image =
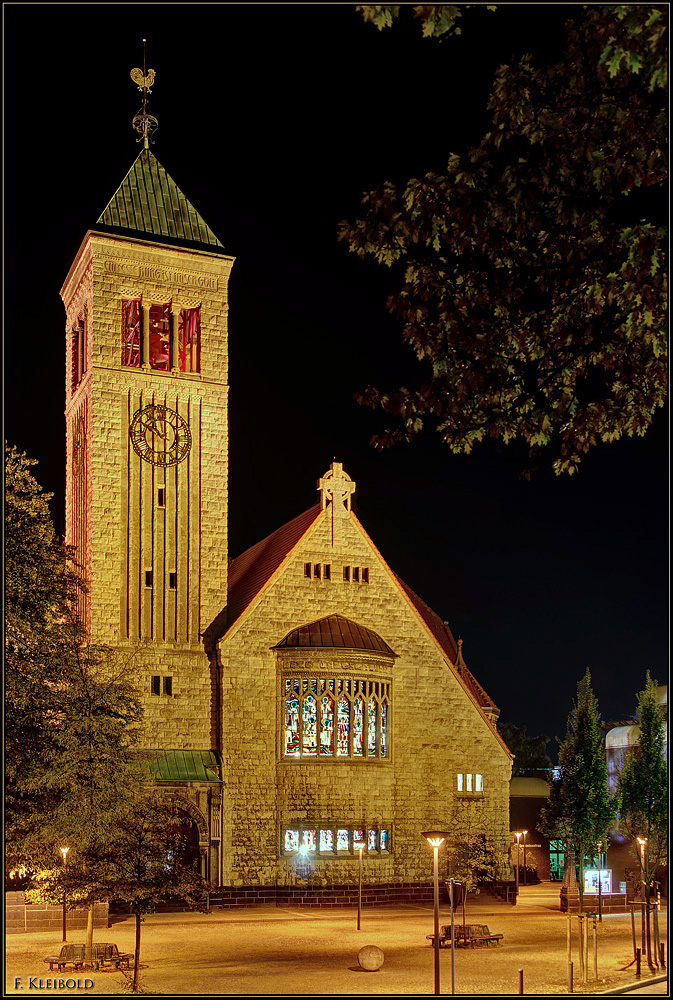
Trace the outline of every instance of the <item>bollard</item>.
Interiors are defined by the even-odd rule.
[[[519,995],[523,995],[524,991],[523,981],[524,977],[523,969],[518,969],[518,991]]]
[[[637,947],[636,952],[636,977],[639,978],[641,974],[641,949]]]
[[[569,960],[568,965],[568,993],[573,993],[573,962]]]
[[[598,982],[597,941],[597,924],[596,915],[594,912],[593,917],[593,954],[594,976],[594,980]]]

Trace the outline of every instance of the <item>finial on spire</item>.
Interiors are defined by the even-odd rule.
[[[144,149],[149,149],[150,137],[158,127],[158,119],[147,112],[147,97],[150,93],[155,77],[155,70],[146,71],[145,45],[147,39],[143,39],[143,69],[136,68],[132,69],[130,74],[132,79],[137,85],[143,96],[142,107],[134,117],[132,123],[133,127],[139,134],[138,142],[142,140]]]

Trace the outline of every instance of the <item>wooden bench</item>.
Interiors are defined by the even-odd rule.
[[[443,943],[451,943],[451,925],[440,925],[439,942],[440,949]],[[469,931],[469,926],[464,929],[462,924],[454,924],[456,944],[460,944],[465,943],[466,937],[464,931]],[[426,938],[434,943],[435,935],[430,933]]]
[[[497,943],[503,938],[503,934],[492,934],[487,925],[467,924],[464,928],[462,924],[454,924],[455,938],[456,945],[473,947],[477,945]],[[451,944],[451,924],[440,926],[439,941],[440,949],[444,943]],[[430,934],[425,937],[434,944],[435,934]]]

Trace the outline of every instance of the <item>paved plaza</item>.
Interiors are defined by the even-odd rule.
[[[215,910],[211,913],[158,913],[143,922],[141,952],[141,989],[148,995],[422,995],[434,992],[433,951],[425,936],[433,930],[432,907],[404,905],[363,910],[361,931],[356,929],[356,911],[350,907],[336,910],[294,910],[271,907],[242,910]],[[487,924],[492,932],[504,934],[500,945],[455,951],[455,993],[476,996],[518,994],[518,969],[523,969],[525,995],[567,994],[567,918],[558,910],[558,888],[544,886],[524,888],[516,908],[484,895],[468,900],[467,922]],[[60,945],[52,932],[10,935],[7,940],[6,995],[31,992],[118,995],[128,992],[128,973],[112,970],[59,974],[67,984],[55,989],[46,979],[57,977],[41,959]],[[632,958],[631,918],[628,914],[606,915],[598,930],[598,981],[593,981],[593,951],[590,945],[590,983],[579,983],[576,918],[572,921],[576,993],[607,992],[637,983]],[[120,951],[134,951],[134,920],[129,916],[113,916],[110,929],[96,933],[100,940],[115,941]],[[384,964],[378,972],[365,972],[358,966],[358,949],[373,943],[384,951]],[[451,948],[441,948],[441,993],[451,994]],[[666,941],[666,905],[660,913],[660,936]],[[440,923],[450,923],[449,905],[441,904]],[[73,932],[70,941],[83,942],[83,932]],[[644,967],[642,985],[655,976]],[[667,996],[666,982],[652,988]]]

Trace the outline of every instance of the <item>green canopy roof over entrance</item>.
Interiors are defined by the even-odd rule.
[[[149,769],[156,780],[203,781],[221,781],[221,767],[216,754],[212,751],[199,751],[173,750],[158,754],[156,758],[149,763]]]

